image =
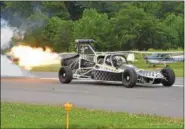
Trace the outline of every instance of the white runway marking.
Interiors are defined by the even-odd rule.
[[[95,82],[95,80],[85,79],[87,80],[77,79],[83,82],[88,82],[86,81]],[[41,78],[39,79],[43,79],[56,80],[60,80],[57,78]],[[184,87],[184,85],[179,85],[176,84],[172,86],[179,87]],[[113,81],[108,81],[111,83]],[[115,81],[114,83],[116,83]],[[102,82],[103,82],[103,81],[102,80]],[[104,82],[105,82],[105,81],[104,80]],[[159,85],[160,85],[160,84],[159,83]]]
[[[58,80],[58,78],[39,78],[42,79],[47,79],[54,80]]]
[[[174,85],[172,86],[180,87],[184,87],[184,85]]]

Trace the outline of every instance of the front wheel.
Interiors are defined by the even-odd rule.
[[[134,69],[128,68],[127,70],[126,68],[122,75],[122,81],[123,85],[127,88],[134,88],[132,87],[136,86],[137,79],[137,75]]]
[[[162,81],[163,86],[168,87],[172,86],[174,84],[175,80],[175,74],[173,70],[169,68],[163,68],[161,71],[162,75],[166,78]]]
[[[72,71],[71,68],[67,67],[61,67],[58,73],[59,79],[60,82],[63,83],[70,83],[72,81],[73,77]]]

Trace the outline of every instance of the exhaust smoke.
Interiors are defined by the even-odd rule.
[[[51,48],[47,47],[43,48],[39,47],[32,47],[24,45],[19,45],[23,43],[18,43],[18,45],[16,46],[12,46],[11,43],[13,37],[20,38],[24,38],[24,31],[18,29],[14,27],[11,27],[9,26],[7,21],[3,19],[1,19],[1,50],[4,50],[9,49],[9,52],[5,55],[1,55],[1,76],[26,76],[30,75],[28,71],[32,69],[34,67],[46,65],[56,64],[60,64],[60,60],[61,58],[58,53],[53,52]],[[13,60],[17,60],[18,65],[11,61]],[[12,58],[10,61],[7,57],[7,56]]]
[[[11,38],[13,37],[13,30],[9,27],[8,26],[7,20],[6,22],[4,19],[1,19],[1,50],[3,50],[10,47]]]
[[[2,55],[1,53],[1,77],[21,77],[30,76],[31,74],[27,71],[22,69],[11,61],[6,55]],[[1,19],[1,51],[8,49],[11,46],[11,42],[12,38],[16,33],[18,29],[13,27],[11,27],[9,26],[7,21],[3,19]]]

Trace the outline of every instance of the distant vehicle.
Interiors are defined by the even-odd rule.
[[[153,53],[152,55],[146,56],[144,58],[148,64],[150,64],[154,66],[155,68],[155,65],[160,64],[165,64],[163,65],[168,66],[168,64],[179,62],[183,62],[184,61],[184,57],[183,55],[175,56],[171,56],[171,53]]]

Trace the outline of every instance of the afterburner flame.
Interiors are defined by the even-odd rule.
[[[45,47],[45,51],[43,48],[34,48],[29,46],[19,45],[17,46],[15,46],[11,49],[9,54],[15,58],[19,59],[18,60],[18,64],[28,70],[31,70],[33,67],[45,65],[58,64],[60,61],[60,56],[56,53],[52,52],[52,49],[48,47]]]

